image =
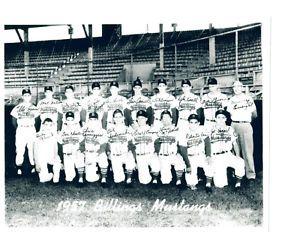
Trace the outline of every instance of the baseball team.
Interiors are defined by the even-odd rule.
[[[65,99],[60,102],[53,97],[53,89],[51,85],[44,88],[45,98],[39,101],[36,107],[31,102],[31,89],[22,89],[22,102],[14,107],[11,112],[12,122],[16,129],[16,155],[15,162],[17,175],[23,176],[23,168],[24,156],[26,145],[32,173],[38,172],[39,181],[43,183],[47,182],[60,183],[61,172],[63,170],[66,182],[75,182],[80,186],[88,182],[100,182],[103,187],[107,187],[107,172],[112,170],[114,185],[123,183],[127,186],[132,186],[133,180],[132,173],[137,171],[138,180],[141,184],[150,185],[156,188],[161,185],[169,184],[173,181],[172,165],[176,174],[175,184],[182,187],[185,182],[189,189],[196,190],[199,182],[198,171],[199,167],[203,169],[205,177],[205,188],[207,192],[212,192],[213,186],[220,188],[228,185],[227,167],[233,168],[235,180],[234,189],[240,190],[243,176],[249,182],[253,182],[256,177],[253,154],[253,129],[251,125],[252,120],[257,116],[255,104],[251,96],[243,92],[244,87],[242,83],[238,81],[233,82],[233,89],[234,95],[230,98],[221,92],[216,78],[208,78],[209,92],[200,97],[192,92],[192,86],[190,80],[186,79],[182,80],[181,85],[183,93],[176,98],[167,91],[167,81],[162,78],[158,80],[158,93],[149,98],[142,94],[142,82],[138,77],[132,84],[133,96],[128,99],[119,94],[119,85],[117,81],[111,82],[109,88],[111,95],[107,98],[102,97],[99,82],[93,82],[90,95],[81,100],[75,98],[73,85],[65,86]],[[38,117],[41,121],[40,131],[36,131],[36,124]],[[204,117],[204,124],[200,122],[200,117]],[[48,169],[50,164],[52,168]]]

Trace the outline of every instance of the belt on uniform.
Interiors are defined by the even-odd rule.
[[[201,154],[197,153],[195,154],[188,154],[188,156],[197,156]]]
[[[218,155],[228,153],[231,151],[221,151],[223,152],[218,152],[212,154],[214,155]]]
[[[159,153],[160,156],[169,156],[175,154],[173,153],[169,153],[171,154],[165,153],[167,154]]]
[[[92,153],[97,153],[99,151],[97,150],[85,150],[85,152]]]
[[[149,153],[138,153],[135,155],[139,156],[143,156],[151,154]]]
[[[18,127],[22,127],[25,128],[23,127],[27,128],[34,127],[34,125],[21,125]]]
[[[112,153],[111,155],[116,156],[121,156],[123,154],[116,154]]]
[[[214,118],[213,120],[209,119],[205,119],[206,121],[215,122]]]
[[[248,121],[236,121],[232,120],[232,122],[237,123],[251,123]]]

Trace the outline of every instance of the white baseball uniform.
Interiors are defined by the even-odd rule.
[[[15,106],[11,112],[12,116],[17,119],[17,123],[18,125],[16,131],[15,139],[16,153],[16,158],[15,162],[17,166],[21,166],[23,164],[24,158],[24,154],[26,146],[27,146],[29,159],[31,165],[34,165],[33,149],[33,145],[35,138],[36,133],[35,124],[35,118],[39,116],[39,112],[37,107],[34,105],[30,103],[21,103],[16,106]]]
[[[40,182],[43,182],[48,179],[48,178],[50,174],[47,166],[48,164],[53,165],[53,182],[56,183],[59,181],[61,165],[61,161],[59,155],[58,156],[57,139],[57,134],[52,132],[52,131],[44,129],[42,129],[36,134],[36,138],[34,144],[34,155],[35,159],[36,167],[39,173]]]
[[[172,95],[168,93],[159,93],[151,97],[151,105],[154,112],[154,119],[153,126],[157,127],[155,128],[160,128],[162,125],[160,120],[161,114],[164,110],[169,110],[170,112],[172,108],[178,108],[178,102],[173,95]]]
[[[137,127],[136,122],[136,115],[139,110],[142,110],[147,111],[147,109],[151,106],[150,99],[147,97],[143,95],[135,95],[128,99],[128,109],[131,110],[131,116],[133,121],[134,127]]]
[[[81,114],[82,106],[80,100],[78,100],[75,98],[73,99],[66,99],[62,101],[61,106],[63,114],[63,127],[66,123],[66,119],[65,117],[67,112],[73,112],[75,117],[74,116],[74,121],[79,124],[79,123],[81,119],[80,112]]]
[[[192,114],[197,114],[197,109],[201,108],[201,101],[200,97],[190,92],[190,93],[181,95],[177,98],[178,102],[178,112],[179,112],[178,116],[178,120],[177,127],[182,128],[187,128],[188,126],[188,117]]]
[[[76,175],[75,168],[75,166],[78,170],[84,170],[84,154],[81,153],[79,149],[80,145],[80,142],[82,142],[84,138],[83,136],[82,129],[79,124],[75,122],[76,123],[69,124],[65,124],[61,131],[59,133],[58,140],[63,146],[63,152],[64,156],[63,160],[66,179],[66,181],[72,181]]]
[[[198,178],[197,171],[198,167],[199,167],[203,168],[204,172],[207,177],[213,177],[213,172],[212,167],[208,164],[206,155],[205,154],[205,144],[204,140],[207,136],[207,134],[204,130],[204,126],[199,126],[199,127],[196,131],[188,130],[186,133],[187,148],[188,158],[190,162],[191,168],[191,172],[185,174],[186,181],[188,185],[194,185],[198,184]]]
[[[204,124],[207,129],[210,130],[215,123],[215,114],[218,109],[224,108],[227,104],[228,99],[226,95],[221,93],[222,92],[218,92],[214,93],[210,92],[208,93],[203,95],[202,99],[201,101],[204,112],[205,121]]]
[[[150,183],[152,179],[151,175],[149,171],[149,165],[152,173],[156,173],[158,174],[160,169],[160,165],[158,157],[156,153],[154,153],[154,141],[155,141],[157,137],[155,131],[148,125],[146,125],[142,127],[138,127],[133,131],[132,136],[132,141],[135,146],[136,158],[138,173],[139,182],[143,184],[148,184]]]
[[[235,134],[234,129],[230,126],[225,126],[222,128],[217,127],[217,125],[214,125],[211,130],[210,135],[211,144],[212,160],[212,165],[214,173],[213,178],[215,186],[221,188],[228,184],[227,177],[227,168],[230,167],[234,169],[236,176],[242,178],[245,174],[245,169],[244,160],[241,158],[232,154],[231,150],[233,149],[233,142],[237,139],[237,135]]]
[[[253,129],[251,123],[252,117],[251,119],[252,112],[256,111],[256,107],[253,100],[251,96],[242,93],[242,94],[231,97],[229,101],[227,110],[231,113],[232,124],[231,125],[234,129],[238,136],[238,144],[240,145],[245,163],[246,171],[246,177],[249,179],[254,179],[256,176],[254,163],[253,152],[254,147],[253,142]]]
[[[160,164],[161,182],[164,184],[169,184],[172,180],[171,166],[174,165],[175,171],[183,171],[185,168],[185,164],[183,159],[181,155],[177,153],[178,149],[177,145],[187,146],[185,135],[184,133],[180,132],[178,128],[173,125],[166,127],[161,127],[157,134],[158,140],[160,144],[159,156]]]
[[[82,109],[86,110],[86,122],[90,121],[89,120],[89,113],[95,112],[98,114],[99,124],[102,129],[102,125],[101,121],[103,117],[103,111],[104,113],[103,106],[104,108],[105,99],[101,96],[94,96],[93,94],[89,96],[87,96],[85,97],[82,102]]]
[[[99,181],[99,175],[97,175],[97,169],[98,171],[97,163],[101,169],[105,169],[106,172],[108,165],[107,156],[105,152],[104,151],[100,153],[100,146],[108,142],[107,132],[103,129],[97,126],[99,122],[93,123],[95,122],[91,121],[87,122],[83,128],[83,135],[85,139],[85,166],[86,180],[89,182]]]
[[[123,113],[124,115],[124,110],[128,107],[126,98],[120,95],[116,95],[118,96],[111,96],[106,99],[104,106],[104,111],[107,112],[107,128],[105,129],[108,129],[113,126],[113,112],[117,109],[121,110]]]
[[[110,157],[112,166],[114,182],[119,183],[125,180],[125,176],[123,166],[124,163],[126,171],[132,171],[135,167],[135,162],[134,157],[131,151],[129,151],[128,146],[128,142],[131,140],[132,128],[128,127],[124,124],[120,125],[116,125],[112,124],[110,128],[108,130],[108,140],[110,147]]]

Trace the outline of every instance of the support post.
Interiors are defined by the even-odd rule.
[[[27,85],[30,83],[28,83],[29,75],[29,50],[28,37],[29,39],[28,32],[28,28],[24,28],[24,68],[25,74]]]
[[[238,80],[238,31],[236,31],[235,34],[235,68],[236,80]]]
[[[164,69],[164,37],[163,28],[163,24],[159,24],[160,36],[160,42],[159,46],[160,56],[160,69]]]

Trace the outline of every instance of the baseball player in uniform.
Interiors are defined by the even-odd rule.
[[[156,147],[155,150],[158,151],[160,164],[160,168],[161,180],[162,184],[169,184],[172,180],[171,166],[173,165],[176,172],[176,184],[177,186],[181,185],[181,179],[186,165],[186,171],[188,174],[191,170],[190,163],[187,156],[187,148],[186,150],[187,144],[185,134],[180,132],[176,126],[172,123],[172,117],[170,111],[166,110],[161,113],[162,126],[159,130],[157,134],[158,139],[154,142]]]
[[[63,127],[66,123],[66,113],[68,112],[72,112],[74,115],[74,123],[78,123],[79,124],[81,120],[81,113],[82,109],[81,102],[75,98],[74,91],[74,87],[71,85],[69,85],[65,87],[65,93],[66,99],[63,100],[61,104],[63,115]]]
[[[22,96],[23,102],[14,107],[10,114],[11,114],[12,118],[12,122],[16,129],[15,141],[16,151],[16,156],[15,163],[17,167],[17,174],[22,175],[21,167],[23,163],[24,159],[24,153],[27,145],[28,150],[28,154],[30,163],[32,167],[31,172],[34,173],[35,171],[34,165],[33,144],[36,136],[35,119],[39,116],[39,112],[37,107],[31,103],[31,93],[30,89],[22,89]]]
[[[84,156],[82,146],[83,148],[84,139],[82,129],[77,121],[75,121],[75,116],[73,112],[67,112],[65,115],[66,123],[61,130],[58,135],[58,143],[62,144],[63,154],[63,161],[65,173],[65,180],[68,182],[72,182],[76,175],[75,167],[76,167],[79,175],[78,183],[83,184],[83,176],[85,163],[84,162]]]
[[[107,134],[105,130],[100,127],[99,126],[98,113],[94,112],[89,113],[89,118],[88,122],[84,125],[83,129],[83,133],[85,144],[85,177],[88,182],[94,182],[99,180],[99,175],[97,174],[98,168],[98,164],[101,171],[101,182],[105,187],[106,181],[107,169],[108,165],[107,156],[105,152],[106,147],[108,140]]]
[[[138,77],[133,83],[133,89],[134,95],[128,99],[128,108],[130,112],[131,120],[130,125],[135,128],[137,126],[136,119],[137,112],[140,110],[144,110],[145,111],[149,113],[147,114],[151,114],[151,108],[150,99],[142,94],[142,83]]]
[[[204,113],[204,117],[205,119],[204,124],[209,130],[215,123],[215,112],[219,109],[226,107],[228,99],[226,95],[221,93],[218,88],[218,83],[216,79],[214,78],[209,78],[208,81],[209,92],[208,93],[203,95],[202,100],[202,105]]]
[[[256,176],[253,155],[253,129],[251,125],[252,119],[256,118],[257,114],[256,107],[253,100],[251,96],[247,95],[242,92],[243,86],[241,82],[237,81],[233,83],[234,96],[230,98],[227,109],[231,114],[232,123],[231,125],[234,129],[239,139],[237,140],[242,152],[242,156],[245,162],[246,171],[246,175],[247,179],[253,180]]]
[[[197,110],[202,107],[201,106],[201,101],[200,97],[191,92],[192,87],[190,81],[187,79],[183,79],[181,85],[183,92],[184,93],[177,98],[178,102],[178,119],[177,126],[180,128],[187,128],[189,125],[188,121],[188,117],[192,114],[197,114]]]
[[[187,146],[187,152],[189,160],[191,167],[191,172],[185,175],[186,182],[188,186],[192,191],[197,189],[196,185],[198,184],[198,178],[197,171],[198,167],[202,167],[206,176],[206,190],[211,192],[211,184],[213,176],[213,171],[209,161],[211,156],[210,139],[206,132],[204,130],[204,126],[200,126],[199,118],[197,114],[191,114],[188,118],[189,125],[187,128],[186,136]]]
[[[232,127],[226,125],[226,121],[228,116],[228,112],[222,109],[220,109],[215,112],[216,124],[212,128],[209,134],[211,143],[211,149],[212,157],[211,164],[213,168],[214,173],[213,177],[214,185],[219,188],[221,188],[228,185],[227,176],[227,168],[230,167],[235,169],[235,175],[237,179],[235,186],[237,188],[241,188],[241,180],[245,173],[245,167],[244,160],[240,157],[240,153],[238,145],[236,141],[237,137]],[[235,155],[231,152],[234,150]]]
[[[51,118],[46,118],[42,123],[43,125],[40,131],[36,134],[36,138],[34,144],[34,154],[36,169],[39,176],[40,182],[49,182],[53,177],[53,183],[58,183],[60,176],[61,162],[60,158],[58,154],[57,139],[57,133],[53,131],[54,123]],[[49,173],[47,164],[53,165],[53,173]]]
[[[158,88],[159,92],[155,95],[151,97],[151,104],[154,115],[154,117],[153,126],[156,128],[160,128],[162,125],[160,120],[161,114],[164,110],[168,110],[172,112],[172,122],[175,123],[176,119],[176,110],[178,106],[178,102],[172,94],[167,93],[167,83],[165,79],[162,78],[158,80]]]
[[[128,100],[124,97],[118,94],[119,90],[119,85],[117,81],[112,81],[110,84],[110,88],[111,96],[106,99],[104,106],[104,112],[105,110],[104,117],[104,121],[105,129],[109,129],[114,123],[113,122],[113,112],[117,109],[121,110],[123,112],[123,116],[127,107],[128,109],[127,101]]]
[[[53,129],[52,127],[53,132],[57,132],[58,129],[62,127],[57,123],[60,122],[62,117],[62,112],[61,105],[60,101],[57,100],[53,98],[53,87],[51,86],[45,86],[44,88],[45,98],[39,101],[37,105],[38,108],[40,113],[40,118],[43,123],[46,118],[50,118],[52,121]],[[43,127],[46,124],[42,124]]]
[[[134,157],[131,151],[129,151],[129,141],[131,140],[132,128],[127,127],[124,122],[124,116],[122,110],[118,109],[113,112],[113,123],[108,130],[108,139],[110,155],[111,165],[112,165],[113,177],[115,183],[122,183],[125,179],[125,175],[123,165],[125,164],[126,179],[126,183],[130,185],[132,182],[132,173],[135,168],[135,162]]]
[[[146,123],[148,119],[147,113],[143,110],[139,110],[136,115],[137,121],[137,125],[136,129],[132,132],[132,141],[134,148],[132,150],[135,157],[136,158],[138,173],[139,182],[143,184],[148,184],[152,181],[153,184],[157,184],[160,167],[158,156],[154,148],[154,143],[157,137],[155,131]],[[152,177],[149,171],[149,166],[151,169]]]
[[[89,119],[89,114],[95,112],[97,113],[99,120],[98,120],[100,128],[101,126],[102,128],[103,109],[103,105],[104,107],[105,100],[101,95],[100,90],[100,86],[99,82],[96,82],[92,83],[92,93],[90,96],[86,96],[82,102],[83,114],[83,121],[88,121]]]

